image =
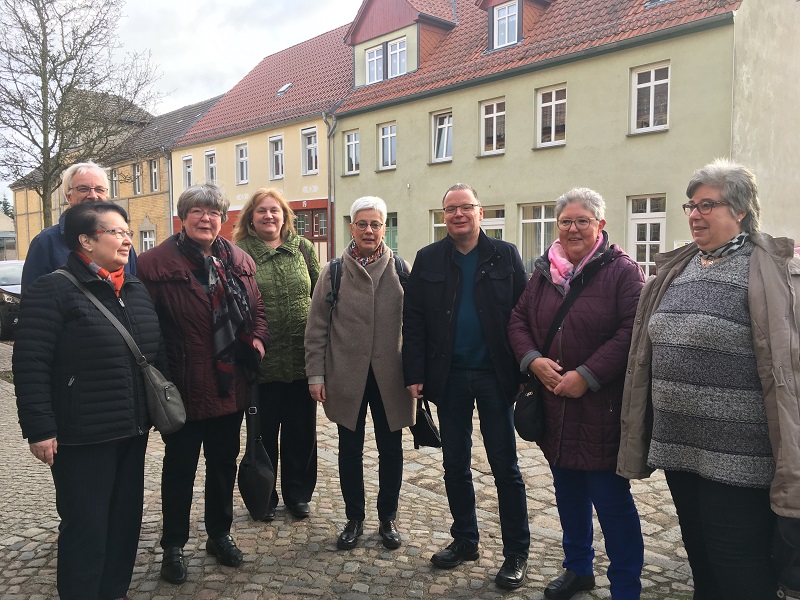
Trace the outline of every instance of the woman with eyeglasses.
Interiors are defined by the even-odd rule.
[[[562,531],[564,572],[545,587],[544,596],[549,599],[564,600],[595,586],[592,511],[594,506],[604,537],[610,564],[607,573],[613,600],[631,600],[640,598],[643,543],[639,516],[630,491],[629,480],[614,474],[620,437],[620,415],[625,369],[637,303],[645,279],[641,269],[620,247],[609,243],[604,220],[605,203],[600,194],[587,188],[574,188],[556,200],[558,238],[535,263],[532,276],[511,315],[508,329],[510,342],[523,372],[538,378],[545,409],[545,433],[538,442],[551,468]],[[551,325],[566,297],[575,298],[548,347],[544,348]]]
[[[146,407],[143,377],[128,346],[113,324],[74,283],[59,273],[48,273],[35,280],[23,295],[13,356],[13,368],[20,425],[34,456],[51,467],[59,516],[57,583],[59,597],[64,600],[108,600],[126,597],[137,553],[143,508],[145,455],[150,425]],[[91,201],[76,205],[66,213],[63,239],[70,251],[64,267],[122,322],[148,361],[169,375],[157,314],[147,290],[139,280],[123,271],[131,251],[131,237],[126,212],[114,203]]]
[[[793,240],[772,237],[759,231],[760,207],[755,177],[747,168],[726,159],[718,159],[693,173],[686,192],[689,202],[683,205],[693,242],[687,246],[656,256],[657,275],[644,288],[636,318],[623,398],[622,435],[617,473],[628,478],[644,478],[655,469],[663,469],[675,504],[694,583],[694,599],[765,600],[776,596],[777,576],[770,558],[775,524],[796,526],[800,511],[800,360],[797,353],[800,346],[800,257],[795,256]]]
[[[163,522],[161,579],[176,584],[184,583],[188,575],[182,547],[188,542],[194,480],[202,446],[206,464],[204,521],[208,538],[204,549],[222,565],[236,568],[243,563],[243,555],[232,537],[233,497],[243,412],[249,403],[251,387],[255,382],[260,362],[270,341],[261,298],[255,278],[255,264],[250,256],[219,235],[222,223],[226,220],[229,204],[220,187],[213,183],[188,187],[178,199],[177,213],[182,225],[181,231],[139,257],[139,275],[152,295],[164,334],[171,373],[185,403],[188,422],[179,431],[163,436],[165,447],[162,475],[162,508]]]
[[[378,532],[385,547],[391,550],[400,547],[402,540],[396,522],[403,468],[402,429],[413,424],[415,403],[405,386],[402,372],[401,337],[403,289],[398,266],[392,251],[383,241],[387,211],[384,201],[376,197],[362,197],[354,202],[350,211],[352,240],[341,256],[337,293],[331,275],[332,262],[324,266],[314,293],[305,334],[306,369],[311,397],[321,403],[328,418],[337,424],[339,437],[338,456],[340,485],[345,503],[347,523],[337,540],[337,547],[345,551],[354,548],[363,532],[365,509],[363,459],[366,413],[370,410],[379,457],[377,510],[379,522]],[[336,295],[335,308],[329,300],[332,292]]]

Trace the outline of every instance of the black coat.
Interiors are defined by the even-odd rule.
[[[19,418],[23,436],[31,443],[56,437],[59,444],[71,445],[97,443],[144,434],[151,427],[146,410],[144,385],[140,371],[130,350],[117,329],[72,282],[56,272],[40,277],[28,287],[22,298],[13,357],[13,368]],[[66,268],[104,303],[130,332],[145,357],[169,377],[158,319],[151,299],[144,285],[136,278],[126,273],[119,300],[109,285],[95,276],[77,256],[69,254]]]
[[[457,308],[460,300],[460,269],[453,260],[454,246],[449,236],[420,250],[417,255],[405,290],[403,328],[403,371],[406,385],[424,383],[423,394],[429,401],[436,402],[443,394],[452,360]],[[474,297],[482,330],[491,362],[506,397],[511,402],[521,380],[521,375],[506,333],[511,312],[526,285],[526,276],[520,256],[515,246],[510,243],[490,238],[481,231],[478,243],[478,268],[476,274]]]

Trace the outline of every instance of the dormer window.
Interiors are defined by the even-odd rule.
[[[517,17],[518,5],[517,0],[493,7],[493,38],[495,42],[494,48],[499,48],[511,45],[516,44],[518,40],[518,21]]]
[[[395,77],[406,73],[406,39],[402,38],[388,43],[389,61],[388,60],[389,72],[389,78]]]
[[[366,50],[366,84],[372,84],[390,78],[396,77],[407,73],[407,48],[406,37],[390,41]]]
[[[371,84],[383,80],[383,47],[382,45],[366,51],[367,73],[367,84]]]

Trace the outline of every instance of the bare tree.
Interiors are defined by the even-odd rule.
[[[153,84],[157,78],[149,53],[130,53],[118,58],[117,26],[125,0],[0,0],[0,154],[0,175],[21,181],[41,197],[45,226],[52,224],[52,192],[58,188],[61,173],[71,163],[114,155],[131,134],[153,118],[147,111],[156,101]]]

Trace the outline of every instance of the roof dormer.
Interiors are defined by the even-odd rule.
[[[488,21],[488,38],[487,51],[497,50],[516,45],[529,35],[534,25],[547,8],[551,5],[552,0],[476,0],[476,6],[487,12]]]

